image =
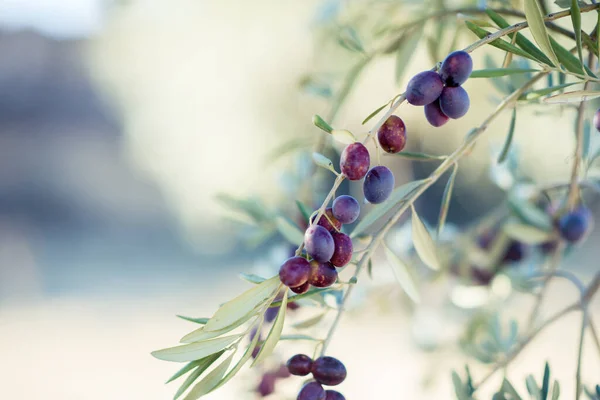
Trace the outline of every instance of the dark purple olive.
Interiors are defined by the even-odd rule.
[[[317,287],[322,288],[328,287],[334,284],[337,280],[338,275],[336,270],[334,266],[329,262],[324,263],[320,263],[316,261],[311,261],[311,272],[309,276],[309,283],[313,286]]]
[[[345,397],[340,393],[336,391],[332,390],[326,390],[326,400],[345,400]]]
[[[455,87],[445,87],[443,90],[439,100],[441,111],[450,118],[455,119],[461,118],[463,116],[468,112],[470,105],[469,97],[466,91],[462,87],[459,86]]]
[[[442,63],[439,73],[443,82],[448,86],[453,87],[461,85],[469,78],[473,68],[473,62],[471,57],[466,51],[455,51],[448,55]]]
[[[449,117],[443,113],[440,107],[439,100],[437,100],[429,104],[424,107],[424,112],[427,120],[432,126],[437,127],[441,127],[449,121]]]
[[[593,217],[589,209],[583,205],[574,210],[566,213],[559,218],[558,223],[558,227],[561,237],[568,242],[573,243],[582,239],[590,230],[593,224]]]
[[[347,372],[344,364],[334,357],[323,356],[313,361],[312,368],[312,374],[316,381],[327,386],[335,386],[343,382],[347,376]]]
[[[309,356],[302,354],[296,354],[287,361],[287,368],[292,375],[300,376],[304,376],[308,375],[311,371],[312,367],[312,360]]]
[[[305,293],[310,289],[310,285],[308,281],[306,283],[300,286],[296,287],[291,287],[290,290],[295,293],[297,294],[301,294]]]
[[[386,166],[375,166],[367,173],[363,185],[363,190],[365,198],[370,202],[374,204],[378,204],[384,202],[391,194],[394,188],[395,180],[392,172]]]
[[[263,376],[257,388],[257,392],[259,393],[261,397],[265,397],[275,392],[275,383],[277,378],[274,374],[268,373],[263,375]]]
[[[443,81],[437,73],[432,71],[424,71],[414,76],[408,83],[406,93],[406,99],[411,105],[422,106],[431,103],[440,97],[443,87]]]
[[[302,388],[298,395],[297,400],[326,400],[326,394],[325,390],[319,383],[315,382],[309,382]]]
[[[335,249],[333,239],[329,231],[323,227],[318,225],[313,225],[306,230],[304,240],[305,247],[307,254],[315,260],[321,262],[328,262],[331,258]]]
[[[351,239],[347,234],[341,233],[335,232],[337,233],[331,233],[334,241],[335,249],[332,257],[330,261],[335,267],[342,267],[346,265],[351,260],[353,252],[353,244]]]
[[[358,217],[360,213],[360,206],[358,202],[354,197],[347,195],[341,195],[336,198],[333,203],[332,208],[332,213],[335,218],[343,224],[349,224],[354,222]]]
[[[279,272],[280,279],[283,284],[289,287],[297,287],[303,285],[308,281],[308,277],[310,273],[310,266],[308,261],[302,257],[295,256],[286,260],[281,266]]]
[[[342,222],[335,218],[331,208],[327,208],[324,213],[319,220],[318,225],[322,226],[326,229],[331,232],[338,231],[342,228]],[[313,219],[314,222],[314,216]]]
[[[593,120],[593,124],[596,129],[600,132],[600,108],[599,111],[598,109],[594,115]]]

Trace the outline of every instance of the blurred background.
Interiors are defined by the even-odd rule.
[[[326,114],[327,101],[301,92],[298,85],[307,74],[320,69],[332,74],[347,70],[353,59],[342,50],[324,52],[322,21],[335,20],[344,7],[360,1],[201,0],[0,0],[0,373],[0,398],[25,399],[90,400],[101,399],[170,399],[176,388],[162,384],[178,366],[152,359],[150,351],[171,345],[194,326],[173,317],[177,314],[205,317],[248,285],[236,277],[241,272],[273,274],[290,248],[274,237],[260,247],[248,248],[238,239],[238,225],[225,222],[218,194],[259,197],[269,208],[292,209],[299,178],[288,171],[307,166],[303,157],[272,157],[291,139],[308,149],[320,133],[310,124],[313,113]],[[348,316],[332,349],[344,358],[351,375],[342,388],[349,400],[403,393],[402,399],[451,398],[450,368],[462,368],[464,361],[456,350],[424,351],[432,342],[450,342],[458,338],[461,315],[443,307],[446,288],[424,287],[424,305],[411,314],[383,264],[377,282],[366,285],[377,295]],[[516,141],[527,152],[521,163],[525,174],[542,182],[562,181],[569,175],[572,134],[572,115],[568,110],[538,119],[534,108],[518,121]],[[490,178],[489,155],[500,148],[509,123],[506,113],[461,166],[450,220],[459,224],[483,214],[502,199],[503,193]],[[437,131],[425,125],[420,110],[403,107],[400,113],[409,127],[409,149],[447,155],[495,104],[489,101],[491,87],[486,81],[468,82],[468,90],[478,111]],[[361,119],[403,89],[395,82],[393,56],[374,63],[364,73],[336,119],[336,125],[362,134]],[[572,384],[578,317],[564,320],[562,332],[543,337],[514,368],[515,375],[540,372],[545,359],[554,360],[554,372],[568,391]],[[252,398],[257,375],[246,372],[234,383],[207,397],[211,399]],[[598,265],[591,258],[597,234],[570,260],[585,280]],[[389,159],[399,183],[427,174],[432,167]],[[546,313],[577,297],[575,291],[559,283],[553,285]],[[434,187],[420,205],[424,217],[436,217],[443,185]],[[405,76],[430,67],[426,48],[418,48]],[[586,359],[584,376],[597,380],[600,364],[595,358]],[[524,295],[513,301],[513,309],[532,301]],[[361,187],[351,185],[342,189],[358,196]],[[470,43],[473,38],[466,32],[458,42]],[[483,57],[477,56],[475,66],[482,69]],[[290,350],[278,349],[282,357],[289,357]],[[300,382],[291,382],[291,394]]]

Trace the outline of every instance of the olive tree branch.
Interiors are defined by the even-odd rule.
[[[436,182],[440,177],[466,154],[470,150],[472,146],[488,127],[494,119],[498,117],[505,108],[512,107],[519,97],[539,80],[547,74],[546,72],[540,72],[524,85],[505,98],[489,116],[484,121],[479,127],[472,130],[461,145],[439,165],[421,185],[404,201],[402,205],[378,233],[369,245],[357,266],[355,276],[359,275],[362,269],[366,266],[387,233],[396,223],[400,218],[428,188]],[[340,307],[323,344],[321,354],[325,354],[327,348],[340,321],[344,311],[346,302],[351,294],[354,287],[354,285],[348,288],[342,300]]]

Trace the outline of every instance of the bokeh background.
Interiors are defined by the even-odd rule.
[[[320,69],[345,71],[353,60],[343,51],[325,53],[319,44],[326,32],[318,28],[323,21],[337,18],[341,8],[360,1],[192,0],[164,1],[156,0],[0,0],[0,383],[0,398],[70,400],[171,398],[176,388],[162,384],[178,366],[152,359],[150,351],[171,345],[193,327],[173,315],[210,316],[216,306],[247,287],[237,276],[239,272],[273,273],[288,247],[276,239],[257,249],[244,248],[233,225],[223,222],[223,207],[214,197],[219,193],[261,197],[269,206],[289,208],[290,178],[286,171],[303,161],[290,156],[269,163],[274,148],[296,137],[311,143],[320,134],[311,124],[311,115],[327,111],[326,101],[300,92],[298,83],[305,74]],[[341,387],[349,399],[384,398],[412,399],[451,398],[450,368],[462,368],[464,360],[455,347],[431,352],[431,343],[451,343],[459,334],[465,315],[446,305],[447,287],[424,287],[424,303],[411,313],[383,262],[374,283],[366,283],[331,348],[349,367],[350,379]],[[568,110],[540,118],[532,108],[519,117],[516,136],[523,172],[541,182],[560,181],[569,175],[573,119]],[[490,180],[489,156],[501,146],[509,122],[506,114],[461,166],[450,219],[459,224],[477,217],[500,201],[504,193]],[[539,339],[508,372],[518,377],[530,372],[540,376],[545,359],[568,393],[573,386],[579,318],[574,314]],[[420,110],[403,107],[400,112],[409,127],[409,148],[446,155],[493,106],[491,86],[481,81],[466,84],[478,111],[437,131],[424,125]],[[388,57],[368,67],[335,123],[359,133],[361,119],[403,89],[394,80],[394,58]],[[231,385],[207,397],[212,399],[255,398],[256,373],[245,372]],[[585,281],[597,268],[597,235],[593,235],[586,246],[568,261]],[[559,282],[552,286],[545,314],[576,298],[574,290]],[[389,159],[399,182],[429,173],[429,167]],[[420,205],[424,216],[436,217],[442,187],[435,186]],[[584,360],[586,381],[598,383],[600,363],[591,352]],[[429,67],[426,48],[419,48],[408,68],[407,76]],[[508,312],[519,318],[532,299],[522,294],[510,302]],[[278,355],[286,358],[293,351],[281,347]],[[291,382],[287,393],[292,393],[300,382]],[[343,188],[358,195],[358,185]],[[482,68],[482,57],[476,56],[476,67]],[[467,33],[460,39],[466,43],[473,39]]]

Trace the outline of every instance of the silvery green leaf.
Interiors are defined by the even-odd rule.
[[[194,361],[216,353],[228,347],[240,339],[242,335],[232,335],[224,337],[174,347],[155,351],[151,353],[154,357],[162,360],[176,362],[185,362]]]
[[[267,300],[273,296],[280,286],[280,280],[278,275],[253,287],[239,296],[221,306],[214,315],[207,323],[203,329],[208,330],[221,330],[230,326],[241,320],[246,320],[250,318],[257,307],[263,305]],[[192,340],[192,338],[187,339]]]
[[[400,286],[411,300],[416,303],[420,303],[421,300],[418,288],[412,273],[410,271],[408,265],[404,262],[386,246],[384,246],[386,257]]]
[[[326,314],[327,313],[321,313],[316,316],[301,322],[292,325],[292,327],[300,329],[303,329],[311,327],[316,325],[323,319]]]
[[[530,245],[541,244],[553,239],[554,236],[552,232],[542,230],[533,226],[513,222],[505,223],[502,228],[505,234],[506,234],[511,238]]]
[[[265,281],[267,279],[254,274],[241,273],[240,275],[241,279],[242,279],[250,283],[259,284]]]
[[[184,399],[185,400],[196,400],[205,395],[211,392],[216,388],[223,377],[227,371],[232,361],[233,357],[235,353],[230,354],[223,362],[208,374],[199,382],[193,387]]]
[[[185,316],[177,315],[178,318],[199,324],[204,325],[208,322],[209,318],[194,318]]]
[[[554,381],[553,387],[552,390],[552,395],[551,400],[558,400],[560,396],[560,385],[558,381]]]
[[[285,291],[284,295],[281,301],[280,309],[268,335],[257,356],[252,364],[253,366],[262,362],[268,357],[270,356],[279,340],[283,329],[285,318],[287,306],[288,296],[288,291]]]
[[[528,375],[526,379],[526,386],[529,394],[538,399],[540,395],[540,389],[537,384],[534,377],[532,375]]]
[[[539,5],[538,0],[524,0],[524,8],[527,21],[529,25],[529,29],[535,41],[548,58],[558,67],[560,64],[551,44],[549,38],[546,28],[543,15]]]
[[[567,103],[576,103],[588,101],[596,98],[600,97],[600,91],[586,90],[579,90],[559,94],[548,97],[543,100],[544,102],[552,104]]]
[[[351,144],[357,141],[355,137],[350,131],[342,129],[336,129],[332,130],[331,134],[335,140],[343,144]]]
[[[175,399],[179,398],[202,374],[206,370],[225,352],[221,350],[221,352],[214,354],[197,361],[193,362],[196,366],[194,370],[186,379],[180,387],[174,396],[174,400]]]
[[[323,118],[318,115],[314,115],[313,118],[313,123],[315,126],[328,133],[330,133],[333,129]]]
[[[337,174],[333,165],[333,162],[322,154],[313,151],[312,156],[313,160],[315,164],[321,167],[329,170]]]
[[[439,270],[441,266],[437,252],[436,246],[429,232],[419,217],[414,207],[411,204],[412,214],[412,236],[415,249],[424,264],[434,270]]]

